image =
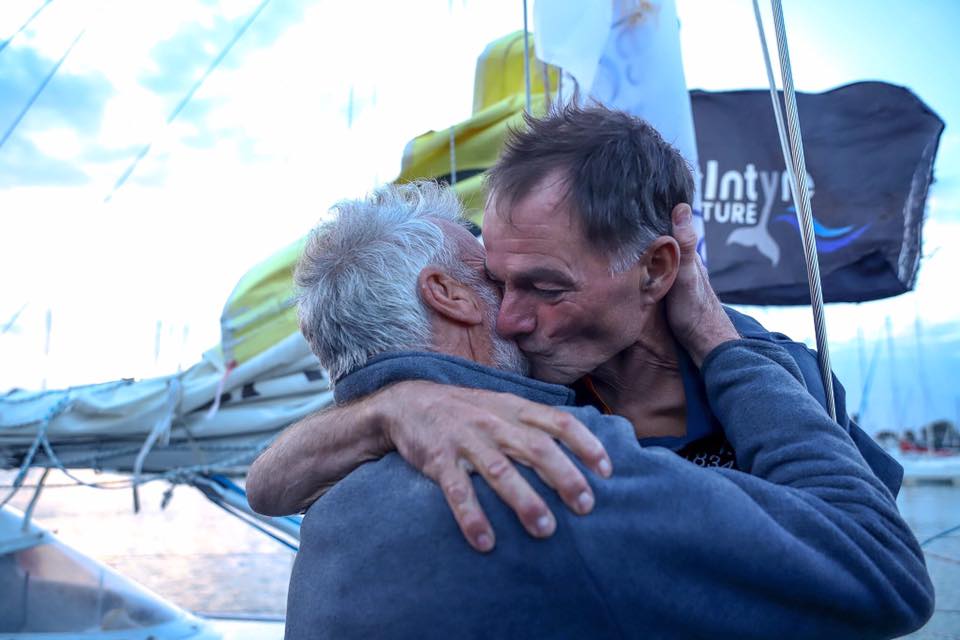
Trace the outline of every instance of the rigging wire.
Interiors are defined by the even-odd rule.
[[[21,530],[24,533],[28,532],[35,507],[43,491],[46,480],[50,472],[50,468],[45,468],[37,484],[34,492],[24,512]]]
[[[25,106],[15,118],[8,128],[0,138],[0,147],[1,149],[16,129],[27,113],[33,106],[36,101],[57,72],[70,53],[85,33],[85,28],[75,38],[61,57],[31,96]]]
[[[45,2],[37,8],[34,12],[11,36],[2,42],[0,42],[0,53],[9,45],[9,43],[28,27],[33,21],[47,6],[53,2],[53,0],[45,0]]]
[[[299,545],[295,544],[289,540],[277,534],[255,518],[223,502],[211,499],[211,503],[255,529],[295,552],[299,551]]]
[[[794,187],[795,183],[790,152],[790,147],[787,137],[781,103],[776,85],[769,53],[769,48],[765,36],[758,0],[753,0],[753,5],[766,71],[777,130],[783,158],[785,163],[785,169],[788,174],[790,187],[796,210],[799,211],[799,195]]]
[[[801,132],[781,0],[772,0],[780,64],[783,81],[789,137],[792,150],[794,175],[800,207],[797,212],[801,228],[811,301],[821,375],[824,384],[828,413],[834,421],[837,415],[834,396],[832,368],[826,331],[826,324],[820,272],[810,195],[807,185],[807,176]]]
[[[528,22],[527,0],[523,0],[524,48],[524,68],[525,90],[525,107],[528,114],[531,112],[531,107],[532,99],[531,94],[530,61],[529,33]]]
[[[868,406],[868,401],[869,395],[877,368],[877,364],[883,343],[876,340],[873,355],[867,369],[864,378],[860,402],[857,412],[858,422],[864,423],[864,416]]]
[[[269,4],[270,0],[262,0],[255,10],[251,13],[231,39],[215,58],[210,63],[204,73],[195,81],[186,94],[178,103],[165,121],[163,127],[167,126],[175,120],[209,76],[221,63],[263,10]],[[124,172],[119,177],[110,193],[105,197],[104,202],[109,202],[117,191],[123,186],[133,173],[140,162],[150,151],[154,141],[150,141],[141,149]]]
[[[26,303],[20,307],[0,329],[0,335],[4,334],[11,330],[15,325],[19,317],[28,305]]]
[[[550,80],[549,73],[549,65],[545,62],[541,62],[541,70],[543,78],[543,84],[546,105],[546,111],[549,113],[552,109],[552,101]]]
[[[44,483],[44,490],[64,488],[71,488],[79,486],[106,490],[129,489],[132,484],[132,479],[118,479],[91,483],[81,484],[76,481],[51,483]],[[36,489],[39,485],[36,483],[24,483],[20,485],[20,489]],[[15,486],[11,484],[1,484],[0,489],[10,489]],[[153,479],[152,477],[141,481],[141,485]]]
[[[924,547],[928,544],[936,540],[947,536],[957,531],[960,531],[960,525],[958,525],[947,529],[920,542],[920,548]]]
[[[452,125],[449,130],[449,147],[450,169],[450,181],[449,183],[451,187],[455,186],[457,182],[456,148],[455,125]]]
[[[781,145],[787,170],[790,175],[794,201],[802,238],[813,316],[820,373],[824,385],[828,414],[836,421],[836,413],[832,369],[826,332],[821,281],[811,205],[806,175],[806,168],[784,22],[781,0],[771,0],[776,30],[776,36],[784,94],[789,141],[787,146],[782,116],[757,0],[754,0],[754,9],[763,50]]]
[[[949,562],[956,564],[960,564],[960,559],[952,558],[952,557],[928,551],[924,551],[925,557],[930,557],[941,560]]]
[[[71,401],[70,396],[66,395],[47,411],[37,430],[37,434],[30,447],[13,482],[13,487],[0,501],[0,509],[4,506],[18,493],[33,462],[41,445],[45,444],[47,452],[50,444],[46,441],[46,431],[53,419],[68,407]]]

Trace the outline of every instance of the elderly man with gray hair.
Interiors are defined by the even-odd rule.
[[[371,355],[400,350],[437,351],[461,356],[503,370],[526,374],[527,365],[515,343],[499,337],[494,330],[500,300],[495,285],[485,278],[483,248],[465,228],[456,193],[428,182],[408,186],[381,189],[367,201],[343,201],[337,208],[337,220],[311,233],[294,277],[300,292],[299,313],[301,330],[333,381],[366,363]],[[455,282],[470,289],[478,297],[480,323],[469,332],[469,345],[447,344],[448,339],[461,337],[458,332],[447,331],[442,318],[430,313],[424,301],[438,284],[446,285]]]
[[[892,495],[868,467],[844,429],[828,418],[803,385],[798,367],[779,344],[739,338],[717,346],[701,364],[710,402],[737,451],[740,470],[698,467],[660,447],[641,447],[628,420],[576,406],[570,389],[524,377],[520,352],[493,331],[499,297],[484,276],[484,249],[461,224],[455,195],[431,183],[419,183],[379,189],[369,199],[340,203],[336,218],[313,231],[297,270],[302,331],[334,382],[337,405],[350,404],[393,383],[413,380],[498,392],[502,402],[518,398],[550,406],[584,426],[606,450],[618,473],[593,485],[596,506],[588,518],[568,511],[532,470],[520,470],[558,515],[555,534],[545,540],[523,535],[522,525],[482,478],[473,477],[473,487],[494,528],[505,533],[490,554],[477,554],[462,537],[444,502],[444,492],[395,453],[359,467],[312,505],[303,520],[300,549],[290,581],[286,638],[677,637],[889,637],[917,627],[932,613],[932,592],[918,545],[897,511]]]

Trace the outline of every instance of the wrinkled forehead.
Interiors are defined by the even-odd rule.
[[[564,233],[576,232],[582,234],[579,216],[575,215],[569,192],[569,181],[561,171],[555,170],[537,182],[533,187],[516,194],[490,194],[485,205],[482,226],[482,234],[488,249],[499,239],[512,240],[529,232],[537,233],[536,228],[549,227],[562,229]]]
[[[548,183],[534,189],[524,197],[513,201],[506,199],[488,200],[482,224],[482,235],[488,259],[498,263],[506,256],[526,255],[530,257],[565,259],[590,249],[579,223],[579,218],[573,215],[568,202],[558,185]]]

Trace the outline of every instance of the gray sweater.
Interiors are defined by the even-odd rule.
[[[698,467],[663,448],[639,446],[630,423],[586,407],[566,407],[597,434],[613,460],[614,476],[607,480],[591,477],[597,505],[590,516],[575,516],[531,471],[522,471],[558,517],[557,532],[545,541],[528,536],[512,513],[479,478],[474,480],[479,499],[498,535],[495,551],[485,555],[473,551],[463,539],[438,487],[394,454],[360,467],[310,508],[301,527],[301,549],[294,566],[288,598],[287,638],[775,638],[888,638],[920,627],[933,612],[933,592],[918,543],[899,515],[891,493],[870,470],[845,430],[831,420],[804,388],[796,363],[780,346],[766,341],[745,339],[723,345],[708,356],[702,368],[709,403],[736,452],[738,470]],[[420,371],[415,377],[512,393],[553,405],[570,401],[566,390],[444,356],[406,353],[382,358],[349,383],[371,392],[403,371]]]

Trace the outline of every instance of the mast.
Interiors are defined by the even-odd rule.
[[[901,434],[904,430],[903,426],[902,413],[899,401],[900,397],[896,374],[896,363],[891,316],[887,315],[885,319],[885,329],[887,341],[889,368],[889,379],[891,387],[890,393],[891,405],[891,414],[895,425],[892,430]]]
[[[884,322],[887,336],[887,359],[890,370],[890,413],[893,418],[895,426],[894,430],[899,432],[904,430],[900,420],[900,411],[897,400],[897,377],[895,372],[897,367],[897,363],[893,347],[893,324],[890,320],[890,316],[887,316]]]
[[[867,388],[867,375],[865,345],[865,339],[862,326],[858,326],[857,331],[858,356],[859,370],[859,375],[861,387],[861,407],[864,407],[864,398]],[[854,419],[858,422],[862,422],[863,418],[862,414],[859,410]]]
[[[914,326],[917,355],[918,380],[921,387],[921,391],[923,402],[923,406],[928,408],[932,406],[929,390],[926,378],[926,373],[923,355],[922,336],[922,326],[919,314],[915,314],[915,322]],[[928,420],[926,415],[922,418],[924,425],[924,429],[928,447],[928,454],[934,455],[934,437],[933,422]]]
[[[44,364],[43,377],[41,383],[41,391],[45,391],[47,389],[48,381],[47,377],[49,372],[50,358],[51,335],[52,329],[52,310],[48,308],[45,314],[45,332],[43,353],[44,355]]]

